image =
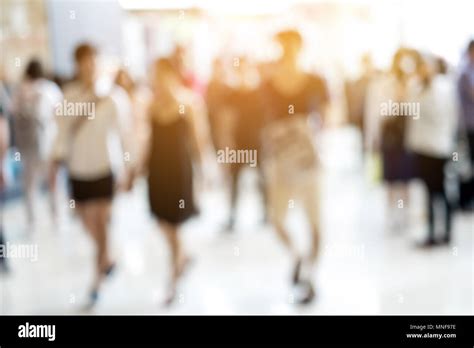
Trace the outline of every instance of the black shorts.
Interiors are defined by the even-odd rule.
[[[96,179],[92,180],[86,180],[70,178],[69,180],[71,196],[76,202],[83,202],[100,199],[106,199],[110,200],[113,198],[114,188],[114,179],[112,174]]]

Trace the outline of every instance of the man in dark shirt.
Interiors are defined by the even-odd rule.
[[[303,44],[301,35],[295,29],[279,32],[275,37],[282,49],[282,55],[274,64],[262,87],[266,124],[262,137],[264,157],[265,177],[267,188],[269,217],[278,236],[285,245],[294,260],[294,269],[292,279],[297,291],[301,292],[296,301],[303,304],[311,302],[315,295],[312,279],[314,266],[318,256],[320,239],[318,159],[314,144],[314,128],[318,128],[325,120],[325,113],[329,99],[329,93],[324,79],[318,75],[305,72],[298,66],[298,59]],[[304,210],[311,226],[311,242],[309,246],[309,252],[305,254],[296,248],[285,226],[286,215],[297,201]],[[309,127],[312,122],[316,127]]]

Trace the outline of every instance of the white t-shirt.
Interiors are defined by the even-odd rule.
[[[52,159],[66,162],[71,178],[86,180],[98,179],[109,174],[113,171],[110,141],[112,135],[118,135],[123,151],[119,156],[126,165],[133,160],[127,155],[130,144],[129,134],[130,130],[127,120],[130,116],[120,112],[116,101],[110,95],[97,97],[97,94],[85,89],[81,82],[75,81],[64,87],[64,100],[56,109],[56,117],[58,128],[52,154]]]
[[[458,121],[458,107],[455,82],[447,76],[438,75],[433,80],[430,86],[417,95],[416,99],[420,104],[420,117],[416,120],[411,120],[407,124],[406,144],[407,148],[415,152],[429,156],[438,157],[451,157],[454,150],[456,129]]]

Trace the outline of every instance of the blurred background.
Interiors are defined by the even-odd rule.
[[[373,123],[373,113],[384,99],[380,86],[371,82],[394,71],[394,55],[401,47],[432,62],[441,60],[454,91],[466,68],[474,96],[473,61],[469,61],[468,44],[474,37],[474,2],[467,0],[344,0],[205,1],[201,0],[106,0],[90,1],[54,0],[1,0],[0,70],[2,109],[12,132],[4,162],[5,183],[2,198],[2,224],[8,247],[31,246],[33,255],[8,257],[8,270],[0,275],[0,314],[77,314],[87,295],[87,286],[93,276],[94,245],[71,210],[67,196],[66,173],[61,174],[57,220],[50,219],[46,184],[41,181],[33,200],[37,217],[31,224],[25,216],[22,160],[18,160],[13,112],[7,107],[24,75],[28,62],[34,58],[41,62],[48,78],[61,87],[74,76],[74,48],[86,41],[98,47],[98,73],[104,90],[112,90],[120,68],[145,90],[152,87],[152,64],[158,57],[178,58],[191,90],[209,105],[209,87],[216,74],[224,84],[236,89],[235,67],[245,60],[262,81],[282,52],[274,37],[279,30],[297,30],[303,40],[298,62],[303,71],[320,76],[325,82],[329,100],[319,130],[312,132],[320,160],[320,252],[314,276],[317,298],[308,306],[297,306],[288,279],[291,269],[290,257],[276,237],[271,224],[262,220],[265,209],[258,188],[258,172],[245,167],[238,183],[238,201],[233,214],[226,171],[218,165],[209,148],[204,168],[209,179],[196,196],[201,212],[182,227],[183,242],[194,259],[179,291],[178,301],[171,308],[159,306],[167,274],[168,252],[166,244],[149,212],[144,178],[138,179],[132,191],[115,195],[110,230],[110,247],[118,265],[116,273],[104,285],[102,298],[92,313],[129,314],[473,314],[474,294],[474,215],[472,211],[472,126],[456,127],[468,131],[468,136],[458,129],[442,175],[452,209],[452,231],[449,243],[426,249],[416,247],[425,237],[428,229],[427,189],[422,177],[406,181],[410,203],[397,208],[404,208],[403,227],[393,227],[394,208],[388,203],[389,191],[383,163],[391,160],[379,146],[381,132]],[[308,225],[302,209],[295,208],[285,221],[297,245],[306,246]],[[457,109],[448,117],[463,125],[463,114]],[[231,232],[225,231],[231,214],[236,222]],[[233,132],[224,131],[224,139],[231,139]],[[213,127],[210,120],[203,122],[203,128]]]

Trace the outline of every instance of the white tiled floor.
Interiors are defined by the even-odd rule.
[[[456,214],[454,224],[454,241],[451,246],[422,252],[414,247],[415,241],[424,235],[423,191],[419,185],[413,185],[410,211],[411,225],[398,233],[386,229],[384,189],[380,186],[365,181],[354,150],[357,146],[357,138],[349,128],[326,133],[321,145],[324,164],[322,210],[322,247],[320,261],[314,277],[319,297],[311,306],[301,307],[291,304],[291,289],[288,284],[291,264],[285,251],[276,239],[270,226],[261,226],[260,221],[261,206],[253,188],[252,175],[245,176],[242,185],[242,194],[239,206],[237,231],[233,234],[221,233],[220,228],[227,216],[226,195],[216,188],[201,197],[202,216],[186,225],[183,232],[186,247],[195,259],[181,284],[179,299],[171,308],[165,309],[160,305],[165,287],[168,256],[164,241],[148,216],[144,183],[139,184],[132,194],[119,196],[115,203],[110,243],[118,262],[117,273],[104,285],[101,301],[92,313],[117,314],[404,314],[473,314],[473,249],[474,215]],[[91,242],[76,220],[67,219],[55,230],[49,221],[45,201],[39,201],[40,217],[35,233],[25,234],[22,202],[12,202],[6,209],[4,219],[10,243],[32,243],[38,245],[38,262],[25,259],[10,259],[11,274],[0,279],[0,314],[80,314],[92,275],[93,250]],[[303,245],[306,223],[296,208],[288,223],[295,238]]]

